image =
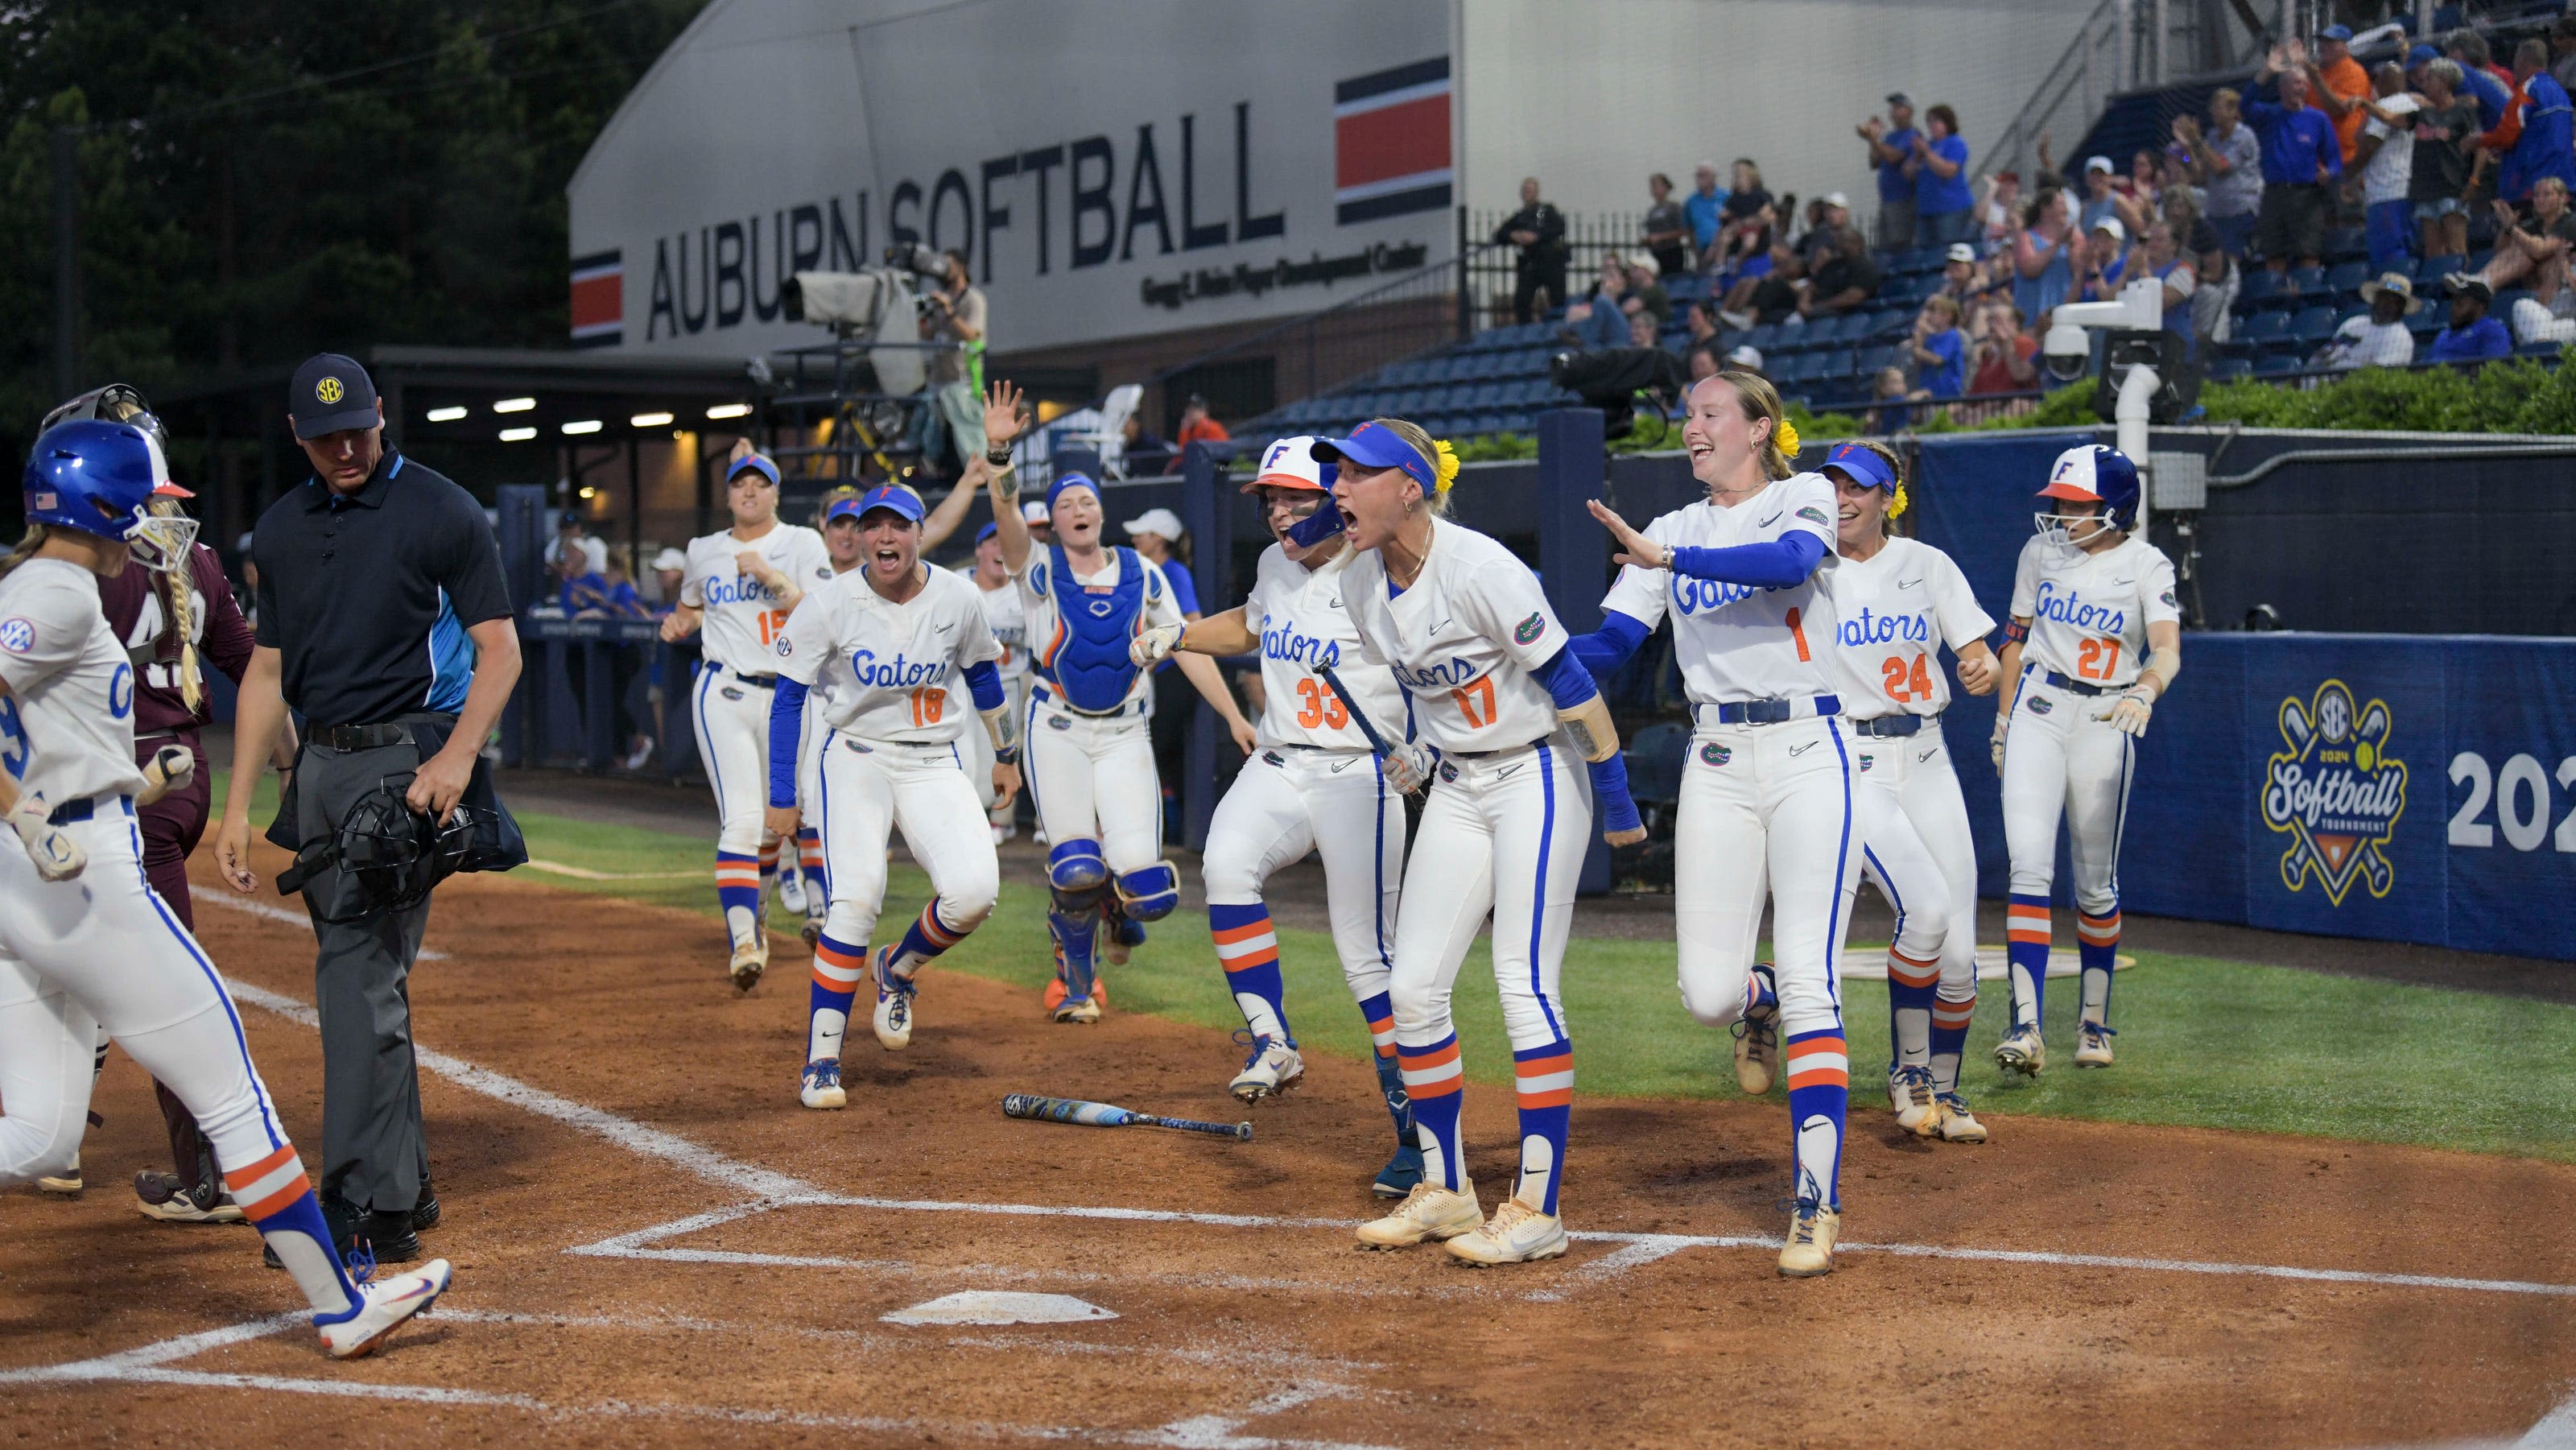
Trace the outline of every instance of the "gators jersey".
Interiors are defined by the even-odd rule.
[[[1359,629],[1342,599],[1341,578],[1355,552],[1345,547],[1316,569],[1290,560],[1275,543],[1259,557],[1254,585],[1244,604],[1245,621],[1259,636],[1265,707],[1256,732],[1259,745],[1303,745],[1336,750],[1368,750],[1369,742],[1345,706],[1314,671],[1319,666],[1330,667],[1383,738],[1395,743],[1409,738],[1406,702],[1389,669],[1364,660]]]
[[[835,578],[826,546],[817,531],[800,525],[777,524],[757,539],[745,543],[726,530],[692,540],[687,551],[687,571],[681,584],[680,603],[703,610],[701,650],[703,657],[744,674],[774,673],[774,647],[789,617],[773,590],[740,570],[736,557],[745,550],[759,553],[773,568],[808,592]]]
[[[1692,578],[1668,569],[1624,568],[1602,606],[1633,617],[1651,629],[1670,613],[1677,658],[1690,700],[1704,704],[1810,697],[1835,693],[1842,680],[1833,656],[1835,633],[1832,605],[1820,581],[1835,568],[1837,497],[1832,482],[1820,473],[1802,473],[1771,484],[1728,509],[1704,500],[1655,519],[1642,532],[1666,548],[1724,548],[1772,542],[1801,531],[1820,539],[1828,552],[1816,574],[1785,590]]]
[[[135,671],[101,610],[94,575],[66,559],[29,559],[0,580],[0,679],[9,689],[0,699],[0,765],[23,792],[37,793],[56,806],[79,798],[134,794],[145,785],[134,757]]]
[[[1935,547],[1902,537],[1890,539],[1867,561],[1844,558],[1823,575],[1834,610],[1836,654],[1848,678],[1838,691],[1845,715],[1859,720],[1908,713],[1929,717],[1943,712],[1951,698],[1948,677],[1937,656],[1945,643],[1954,651],[1993,632],[1995,622],[1979,605],[1957,564]]]
[[[976,588],[943,569],[927,568],[925,586],[904,604],[886,600],[857,569],[807,593],[790,617],[770,656],[775,672],[821,691],[818,717],[823,725],[870,741],[929,743],[954,742],[977,716],[962,672],[970,665],[999,658],[1000,648],[987,625]]]
[[[2164,554],[2134,534],[2110,549],[2088,554],[2037,536],[2026,544],[2018,564],[2010,611],[2013,617],[2032,621],[2022,660],[2087,684],[2118,690],[2135,682],[2143,667],[2148,623],[2179,621],[2174,568]]]
[[[1015,579],[1026,638],[1033,645],[1033,666],[1051,661],[1067,640],[1067,625],[1059,616],[1051,572],[1054,549],[1034,545],[1023,571]],[[1142,602],[1134,629],[1180,624],[1183,617],[1167,578],[1153,562],[1133,555],[1144,574]],[[1120,582],[1121,555],[1115,548],[1103,548],[1103,569],[1092,575],[1075,574],[1071,582],[1085,594],[1105,604]],[[1152,693],[1149,671],[1136,670],[1118,709]]]
[[[1375,550],[1359,554],[1341,572],[1343,603],[1360,629],[1364,657],[1387,667],[1410,698],[1414,723],[1421,738],[1444,751],[1480,752],[1516,747],[1551,736],[1559,727],[1555,703],[1534,672],[1567,645],[1567,637],[1531,570],[1497,541],[1449,520],[1435,520],[1425,563],[1411,587],[1391,596],[1382,558]]]

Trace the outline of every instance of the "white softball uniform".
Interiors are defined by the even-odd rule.
[[[780,675],[826,692],[817,710],[824,733],[815,799],[830,899],[824,932],[836,942],[870,942],[883,902],[889,832],[899,824],[909,851],[929,874],[951,924],[973,925],[990,913],[999,884],[995,852],[959,742],[966,733],[984,733],[962,672],[1000,655],[973,586],[942,569],[931,568],[920,591],[900,605],[879,595],[860,570],[808,594],[788,620],[776,653]]]
[[[2018,567],[2011,614],[2032,621],[2010,710],[2002,775],[2002,801],[2014,896],[2047,896],[2053,884],[2055,847],[2061,813],[2068,825],[2075,902],[2082,914],[2100,920],[2118,910],[2117,862],[2134,757],[2134,740],[2104,719],[2115,697],[2141,673],[2148,624],[2179,621],[2173,567],[2161,552],[2134,535],[2109,549],[2087,555],[2036,537],[2026,545]]]
[[[976,586],[986,621],[1002,651],[996,662],[1008,710],[1015,720],[1026,721],[1031,676],[1025,624],[1017,586],[1009,583],[989,591]],[[969,730],[961,742],[968,756],[970,777],[989,806],[993,800],[992,774],[995,761],[989,736],[979,730]],[[1009,824],[1009,813],[996,809],[991,818],[995,824]],[[959,576],[972,584],[972,565],[957,570]]]
[[[1407,826],[1402,797],[1385,785],[1376,756],[1336,695],[1312,672],[1318,665],[1332,668],[1384,736],[1405,739],[1405,700],[1387,668],[1366,662],[1359,629],[1341,598],[1341,577],[1353,553],[1346,548],[1316,569],[1292,561],[1274,544],[1260,558],[1244,617],[1261,637],[1265,706],[1256,730],[1258,748],[1215,808],[1202,861],[1206,898],[1211,904],[1255,905],[1270,874],[1314,851],[1322,857],[1335,948],[1355,997],[1364,1001],[1387,989]]]
[[[83,874],[66,882],[45,883],[14,835],[0,841],[0,1110],[0,1185],[66,1171],[79,1151],[90,1097],[97,1035],[102,1028],[195,1114],[226,1171],[240,1172],[276,1155],[288,1140],[249,1056],[235,1009],[211,963],[146,881],[130,793],[142,785],[133,757],[133,670],[102,615],[92,575],[68,561],[37,558],[0,579],[0,725],[0,764],[23,790],[41,791],[66,817],[59,826],[88,856]]]
[[[803,526],[779,524],[756,540],[744,542],[726,531],[694,539],[687,548],[688,571],[681,585],[680,603],[703,610],[700,667],[694,689],[693,718],[700,756],[718,802],[721,821],[718,851],[741,855],[756,855],[765,837],[768,719],[777,641],[788,619],[774,591],[739,569],[738,554],[752,550],[807,592],[835,578],[821,535]]]
[[[828,696],[828,687],[818,683],[809,688],[800,727],[797,775],[797,800],[802,826],[814,828],[818,819],[815,814],[821,754],[821,738],[824,733],[821,712]],[[835,580],[860,572],[859,566],[845,570],[834,564]]]
[[[1705,1024],[1726,1025],[1742,1017],[1767,888],[1773,907],[1772,941],[1782,1029],[1789,1035],[1840,1028],[1837,969],[1859,863],[1850,736],[1841,721],[1834,606],[1820,580],[1841,566],[1833,554],[1838,500],[1822,474],[1804,473],[1774,483],[1727,509],[1705,500],[1656,519],[1643,532],[1667,548],[1718,548],[1774,542],[1799,532],[1820,539],[1828,553],[1818,572],[1789,589],[1766,589],[1692,578],[1667,569],[1625,568],[1603,604],[1652,628],[1669,613],[1695,723],[1692,752],[1681,785],[1675,847],[1680,988],[1686,1007]],[[1751,712],[1772,718],[1766,723],[1727,718]]]
[[[1150,867],[1162,858],[1162,800],[1150,736],[1151,670],[1136,670],[1124,699],[1114,712],[1094,715],[1075,710],[1042,678],[1031,683],[1024,751],[1024,778],[1049,841],[1098,840],[1109,869],[1121,876]],[[1037,653],[1051,656],[1066,634],[1051,589],[1051,550],[1035,546],[1016,584],[1028,639],[1048,642]],[[1183,619],[1160,568],[1136,555],[1145,575],[1141,615],[1144,628],[1180,624]],[[1104,567],[1095,574],[1074,576],[1077,585],[1103,591],[1118,584],[1118,551],[1104,548]]]
[[[1451,999],[1455,977],[1490,912],[1492,962],[1523,1107],[1563,1103],[1571,1085],[1569,1031],[1560,988],[1562,958],[1593,819],[1592,789],[1579,755],[1567,745],[1550,692],[1533,674],[1567,645],[1567,637],[1530,570],[1494,539],[1446,520],[1435,520],[1422,570],[1410,586],[1394,596],[1380,555],[1361,552],[1341,571],[1341,596],[1360,633],[1362,658],[1387,667],[1411,698],[1417,732],[1443,753],[1416,831],[1397,925],[1389,990],[1407,1089],[1414,1094],[1430,1180],[1452,1190],[1464,1181],[1463,1134],[1440,1143],[1425,1118],[1424,1099],[1457,1092],[1461,1072],[1454,1049],[1427,1061],[1420,1054],[1453,1036]],[[1560,1163],[1546,1138],[1524,1133],[1519,1195],[1530,1203],[1552,1205]]]
[[[1827,574],[1826,588],[1834,607],[1836,651],[1846,677],[1839,694],[1852,732],[1864,869],[1898,913],[1891,973],[1936,963],[1940,984],[1954,1001],[1974,995],[1976,859],[1963,798],[1946,750],[1940,719],[1950,699],[1949,680],[1937,657],[1944,643],[1955,651],[1985,638],[1995,628],[1952,559],[1938,549],[1906,538],[1890,538],[1870,560],[1841,559]]]

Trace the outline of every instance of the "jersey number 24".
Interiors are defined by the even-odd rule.
[[[1912,658],[1911,666],[1903,656],[1890,656],[1883,661],[1882,668],[1884,690],[1890,699],[1901,703],[1911,700],[1928,701],[1934,697],[1935,688],[1926,653],[1918,651]]]

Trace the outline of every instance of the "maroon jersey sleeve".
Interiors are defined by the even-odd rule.
[[[238,685],[245,673],[255,646],[254,634],[240,608],[217,554],[201,543],[193,548],[190,563],[197,589],[206,602],[202,630],[201,653],[207,661]]]
[[[188,709],[178,685],[179,643],[171,629],[158,592],[159,576],[141,566],[132,566],[99,581],[103,612],[118,641],[136,661],[135,728],[138,736],[197,729],[211,718],[205,708]],[[211,665],[238,681],[252,649],[252,636],[224,578],[218,556],[200,544],[190,551],[190,580],[200,605],[195,621],[202,670]]]

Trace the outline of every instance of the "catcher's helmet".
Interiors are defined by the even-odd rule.
[[[330,841],[340,867],[357,881],[359,915],[381,909],[404,909],[426,898],[437,884],[460,868],[472,844],[477,812],[460,804],[443,825],[410,808],[406,798],[410,776],[389,777],[353,802]]]

